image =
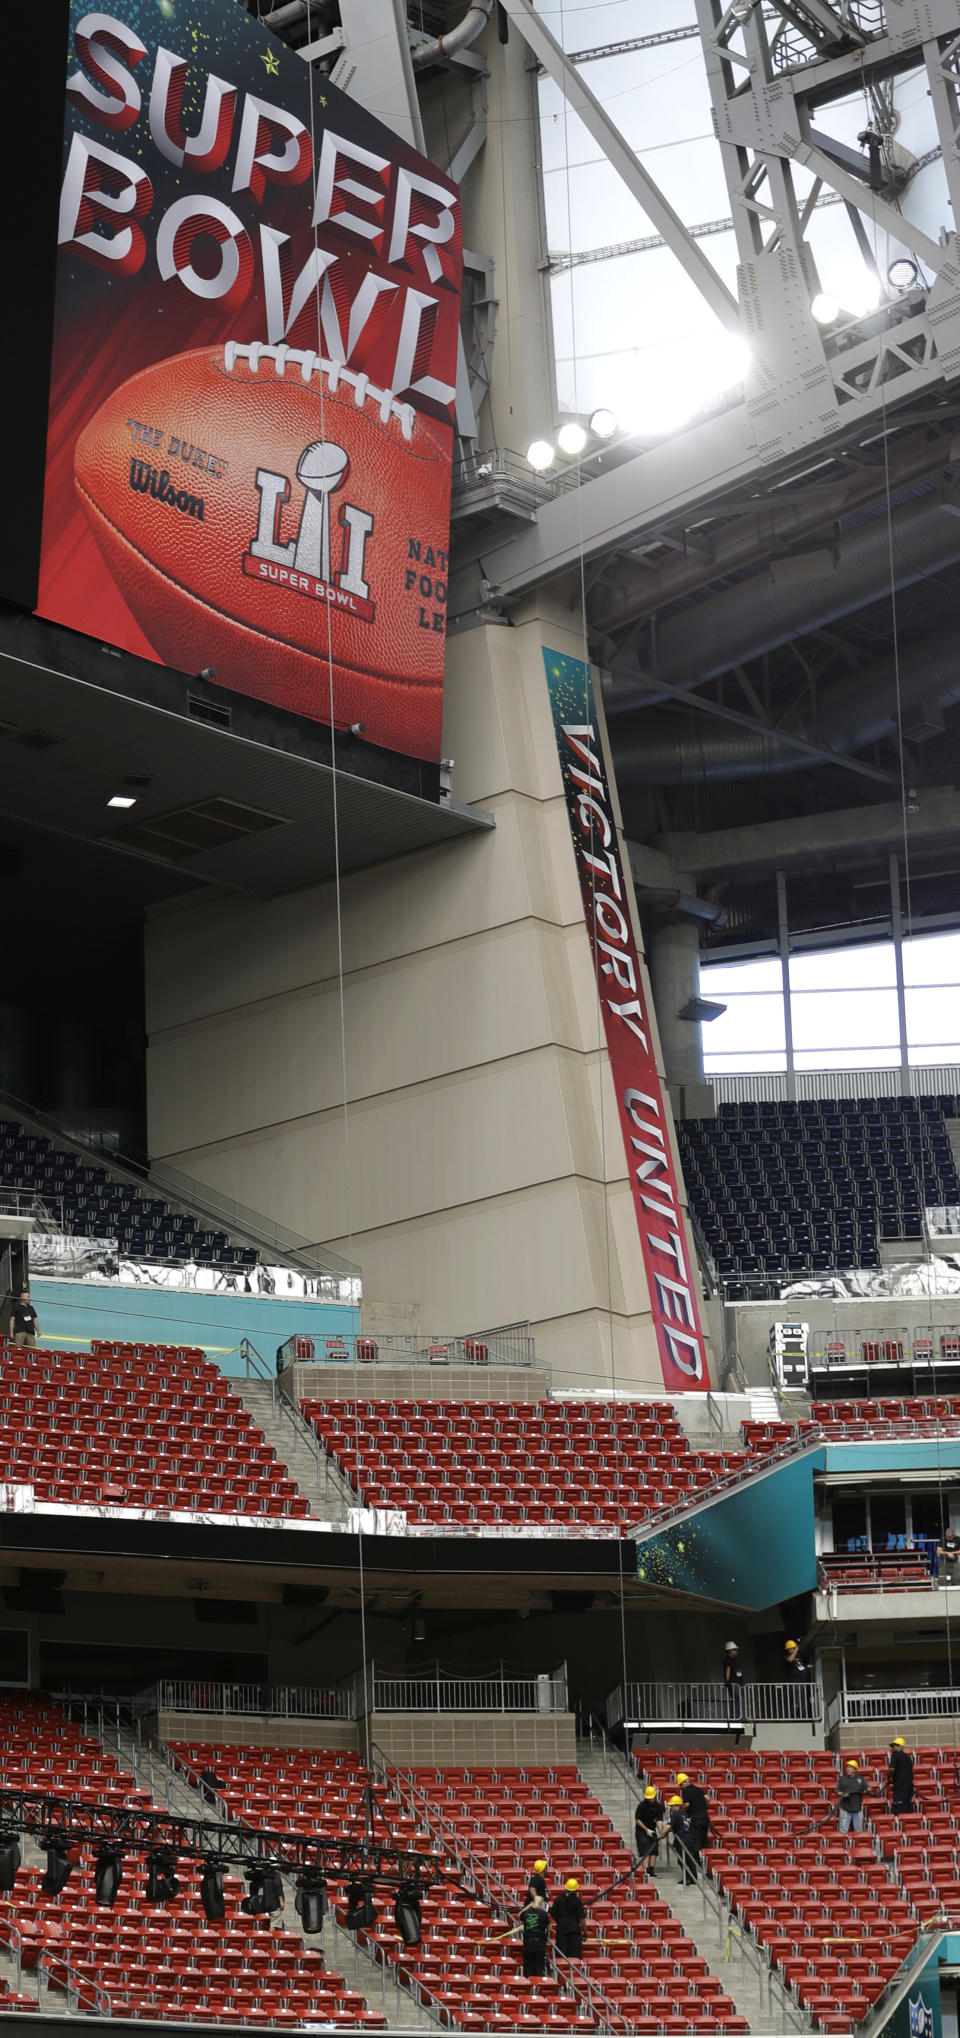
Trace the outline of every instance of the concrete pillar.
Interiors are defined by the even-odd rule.
[[[695,1094],[705,1091],[701,1024],[678,1016],[687,1002],[700,996],[698,923],[692,916],[655,917],[648,936],[648,957],[654,1001],[666,1077],[677,1115],[702,1115],[702,1102],[698,1103]]]

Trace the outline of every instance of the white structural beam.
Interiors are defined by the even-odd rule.
[[[507,15],[520,31],[537,60],[565,96],[567,102],[681,264],[686,273],[722,324],[739,337],[740,323],[737,303],[676,213],[545,24],[530,0],[501,0]]]
[[[340,0],[344,48],[331,73],[332,82],[418,150],[424,152],[424,136],[412,65],[404,0]]]

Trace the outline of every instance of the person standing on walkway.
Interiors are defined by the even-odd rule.
[[[710,1817],[707,1797],[701,1786],[691,1781],[687,1772],[678,1772],[676,1779],[685,1815],[696,1843],[699,1859],[699,1850],[708,1843],[710,1830]]]
[[[19,1347],[34,1347],[39,1329],[39,1323],[36,1310],[32,1304],[28,1286],[24,1285],[13,1304],[9,1324],[9,1335],[12,1342]]]
[[[545,1972],[549,1926],[549,1915],[545,1899],[536,1894],[531,1894],[520,1914],[523,1974],[527,1977],[542,1977]]]
[[[742,1717],[742,1687],[744,1680],[744,1674],[740,1662],[737,1642],[730,1640],[725,1645],[722,1673],[726,1709],[728,1717],[738,1720]]]

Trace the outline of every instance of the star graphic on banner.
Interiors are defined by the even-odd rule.
[[[328,102],[326,96],[320,94],[319,99],[319,103],[321,107],[326,107]]]
[[[271,50],[263,52],[261,60],[264,62],[268,75],[279,75],[279,61],[277,53]]]

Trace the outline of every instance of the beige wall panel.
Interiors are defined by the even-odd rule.
[[[366,973],[350,978],[344,986],[348,1096],[351,1103],[534,1050],[556,1040],[572,1051],[579,1047],[577,1002],[570,996],[564,933],[527,921],[382,966],[374,983]],[[335,981],[155,1038],[150,1050],[161,1101],[152,1123],[153,1149],[157,1154],[217,1141],[340,1106],[342,1098],[339,991]]]

